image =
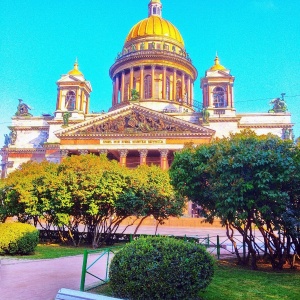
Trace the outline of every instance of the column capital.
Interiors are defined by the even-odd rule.
[[[90,152],[86,149],[79,149],[78,151],[80,155],[85,155],[89,153]]]
[[[169,150],[167,149],[159,149],[159,151],[161,155],[161,157],[167,157],[167,156],[169,152]]]
[[[108,150],[106,149],[101,149],[98,151],[100,155],[103,154],[107,155],[108,154]]]
[[[127,150],[129,149],[119,149],[121,150],[117,150],[119,151],[120,157],[126,157],[129,151]]]
[[[67,157],[69,153],[69,150],[65,149],[61,149],[63,150],[60,150],[60,153],[61,157]]]
[[[144,157],[143,158],[147,157],[148,151],[147,149],[141,149],[139,150],[138,150],[140,154],[140,157]]]

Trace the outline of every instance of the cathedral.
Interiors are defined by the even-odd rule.
[[[217,54],[211,67],[203,73],[199,87],[194,85],[198,73],[185,47],[184,40],[177,28],[162,16],[162,0],[150,0],[148,6],[148,17],[140,21],[130,29],[124,44],[110,68],[109,73],[112,83],[111,107],[108,112],[94,113],[89,111],[91,83],[85,78],[76,59],[73,69],[57,80],[57,95],[56,104],[53,100],[53,115],[32,116],[29,106],[20,99],[16,114],[12,118],[10,133],[5,136],[5,143],[1,150],[1,177],[3,178],[27,160],[59,162],[67,156],[91,153],[96,155],[105,154],[111,159],[119,161],[121,165],[133,168],[141,164],[158,165],[163,169],[168,169],[174,157],[174,153],[188,144],[198,145],[208,143],[214,138],[227,136],[231,133],[237,133],[244,129],[252,129],[258,134],[272,133],[284,139],[292,138],[291,115],[287,111],[284,99],[274,99],[274,107],[268,113],[238,113],[235,108],[234,89],[234,77],[227,68],[222,65]],[[202,102],[197,104],[194,100],[194,92],[196,88],[202,89]]]

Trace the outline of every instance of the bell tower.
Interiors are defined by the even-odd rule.
[[[57,82],[57,101],[56,105],[55,118],[63,118],[64,113],[68,112],[70,119],[84,119],[84,116],[89,113],[89,108],[90,94],[92,90],[90,82],[85,80],[84,75],[79,70],[77,59],[74,64],[74,68],[66,74],[61,76],[61,77]]]
[[[211,68],[206,71],[205,76],[201,80],[201,87],[203,95],[203,106],[209,113],[211,117],[215,116],[230,117],[235,116],[234,99],[233,90],[233,86],[235,78],[230,73],[230,71],[220,64],[218,55],[217,54],[214,60],[214,64]]]

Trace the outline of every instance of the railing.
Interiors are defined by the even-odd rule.
[[[84,250],[81,279],[80,287],[80,291],[86,291],[103,284],[107,283],[109,280],[109,273],[108,275],[109,267],[109,263],[113,256],[121,247],[115,247],[113,248],[109,248],[98,250]],[[86,282],[86,276],[87,274],[94,278],[98,280],[98,282],[92,282],[88,284]],[[92,269],[98,262],[98,265],[102,262],[102,267],[104,264],[105,269],[98,268]],[[94,259],[91,255],[93,254],[101,254]],[[92,261],[88,264],[89,255]]]

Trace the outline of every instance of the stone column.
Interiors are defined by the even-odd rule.
[[[151,94],[151,98],[154,99],[155,89],[155,65],[152,65],[151,68],[151,85],[152,83],[151,88],[152,92]]]
[[[60,158],[62,162],[67,156],[68,158],[69,150],[66,149],[62,149],[61,151],[60,149]]]
[[[162,88],[162,98],[165,99],[166,99],[166,68],[167,67],[163,66],[163,73]]]
[[[121,77],[121,101],[119,102],[123,103],[124,101],[125,84],[125,72],[123,69]]]
[[[119,75],[117,74],[115,78],[115,88],[114,99],[114,103],[117,104],[118,104],[119,98],[118,100],[119,88],[120,90],[119,83]]]
[[[145,98],[144,95],[144,66],[141,66],[140,69],[140,99],[144,99]]]
[[[115,104],[115,88],[116,90],[115,86],[116,82],[115,84],[115,79],[113,79],[112,84],[113,88],[111,89],[113,90],[112,95],[112,106],[116,105]]]
[[[191,82],[191,86],[190,99],[190,105],[193,106],[194,98],[194,82]]]
[[[128,152],[128,150],[126,149],[121,149],[123,150],[119,150],[120,158],[119,162],[121,166],[125,166],[126,168],[126,159]]]
[[[168,162],[167,158],[169,150],[167,149],[161,149],[160,151],[159,149],[160,155],[160,165],[162,170],[167,170],[168,168]]]
[[[231,83],[228,88],[230,89],[230,99],[231,103],[230,101],[231,105],[231,108],[234,108],[234,96],[233,91],[234,93],[233,87],[233,83]]]
[[[86,113],[87,115],[89,112],[90,101],[89,100],[89,94],[85,94],[84,97],[85,95],[86,107],[85,105]]]
[[[79,90],[80,89],[76,88],[75,97],[75,106],[74,110],[80,110],[80,101],[79,92],[78,94]]]
[[[176,88],[177,82],[176,83],[177,79],[176,74],[176,69],[174,69],[173,76],[173,101],[177,100],[176,99],[176,90],[177,86]]]
[[[133,88],[133,80],[134,74],[133,67],[131,67],[130,70],[130,77],[129,92],[129,99],[131,99],[131,92]]]
[[[181,82],[181,99],[183,103],[185,96],[185,76],[183,72],[182,71]]]
[[[190,93],[191,89],[191,83],[190,76],[188,76],[187,83],[187,97],[186,101],[187,99],[187,104],[190,105],[191,105],[191,99],[190,95],[191,97],[191,91]]]
[[[63,109],[62,108],[61,105],[62,107],[62,94],[61,89],[62,88],[58,87],[58,92],[57,101],[57,105],[56,109],[59,110]]]
[[[141,149],[143,150],[139,150],[140,156],[140,165],[146,165],[146,162],[148,151],[147,149]]]

